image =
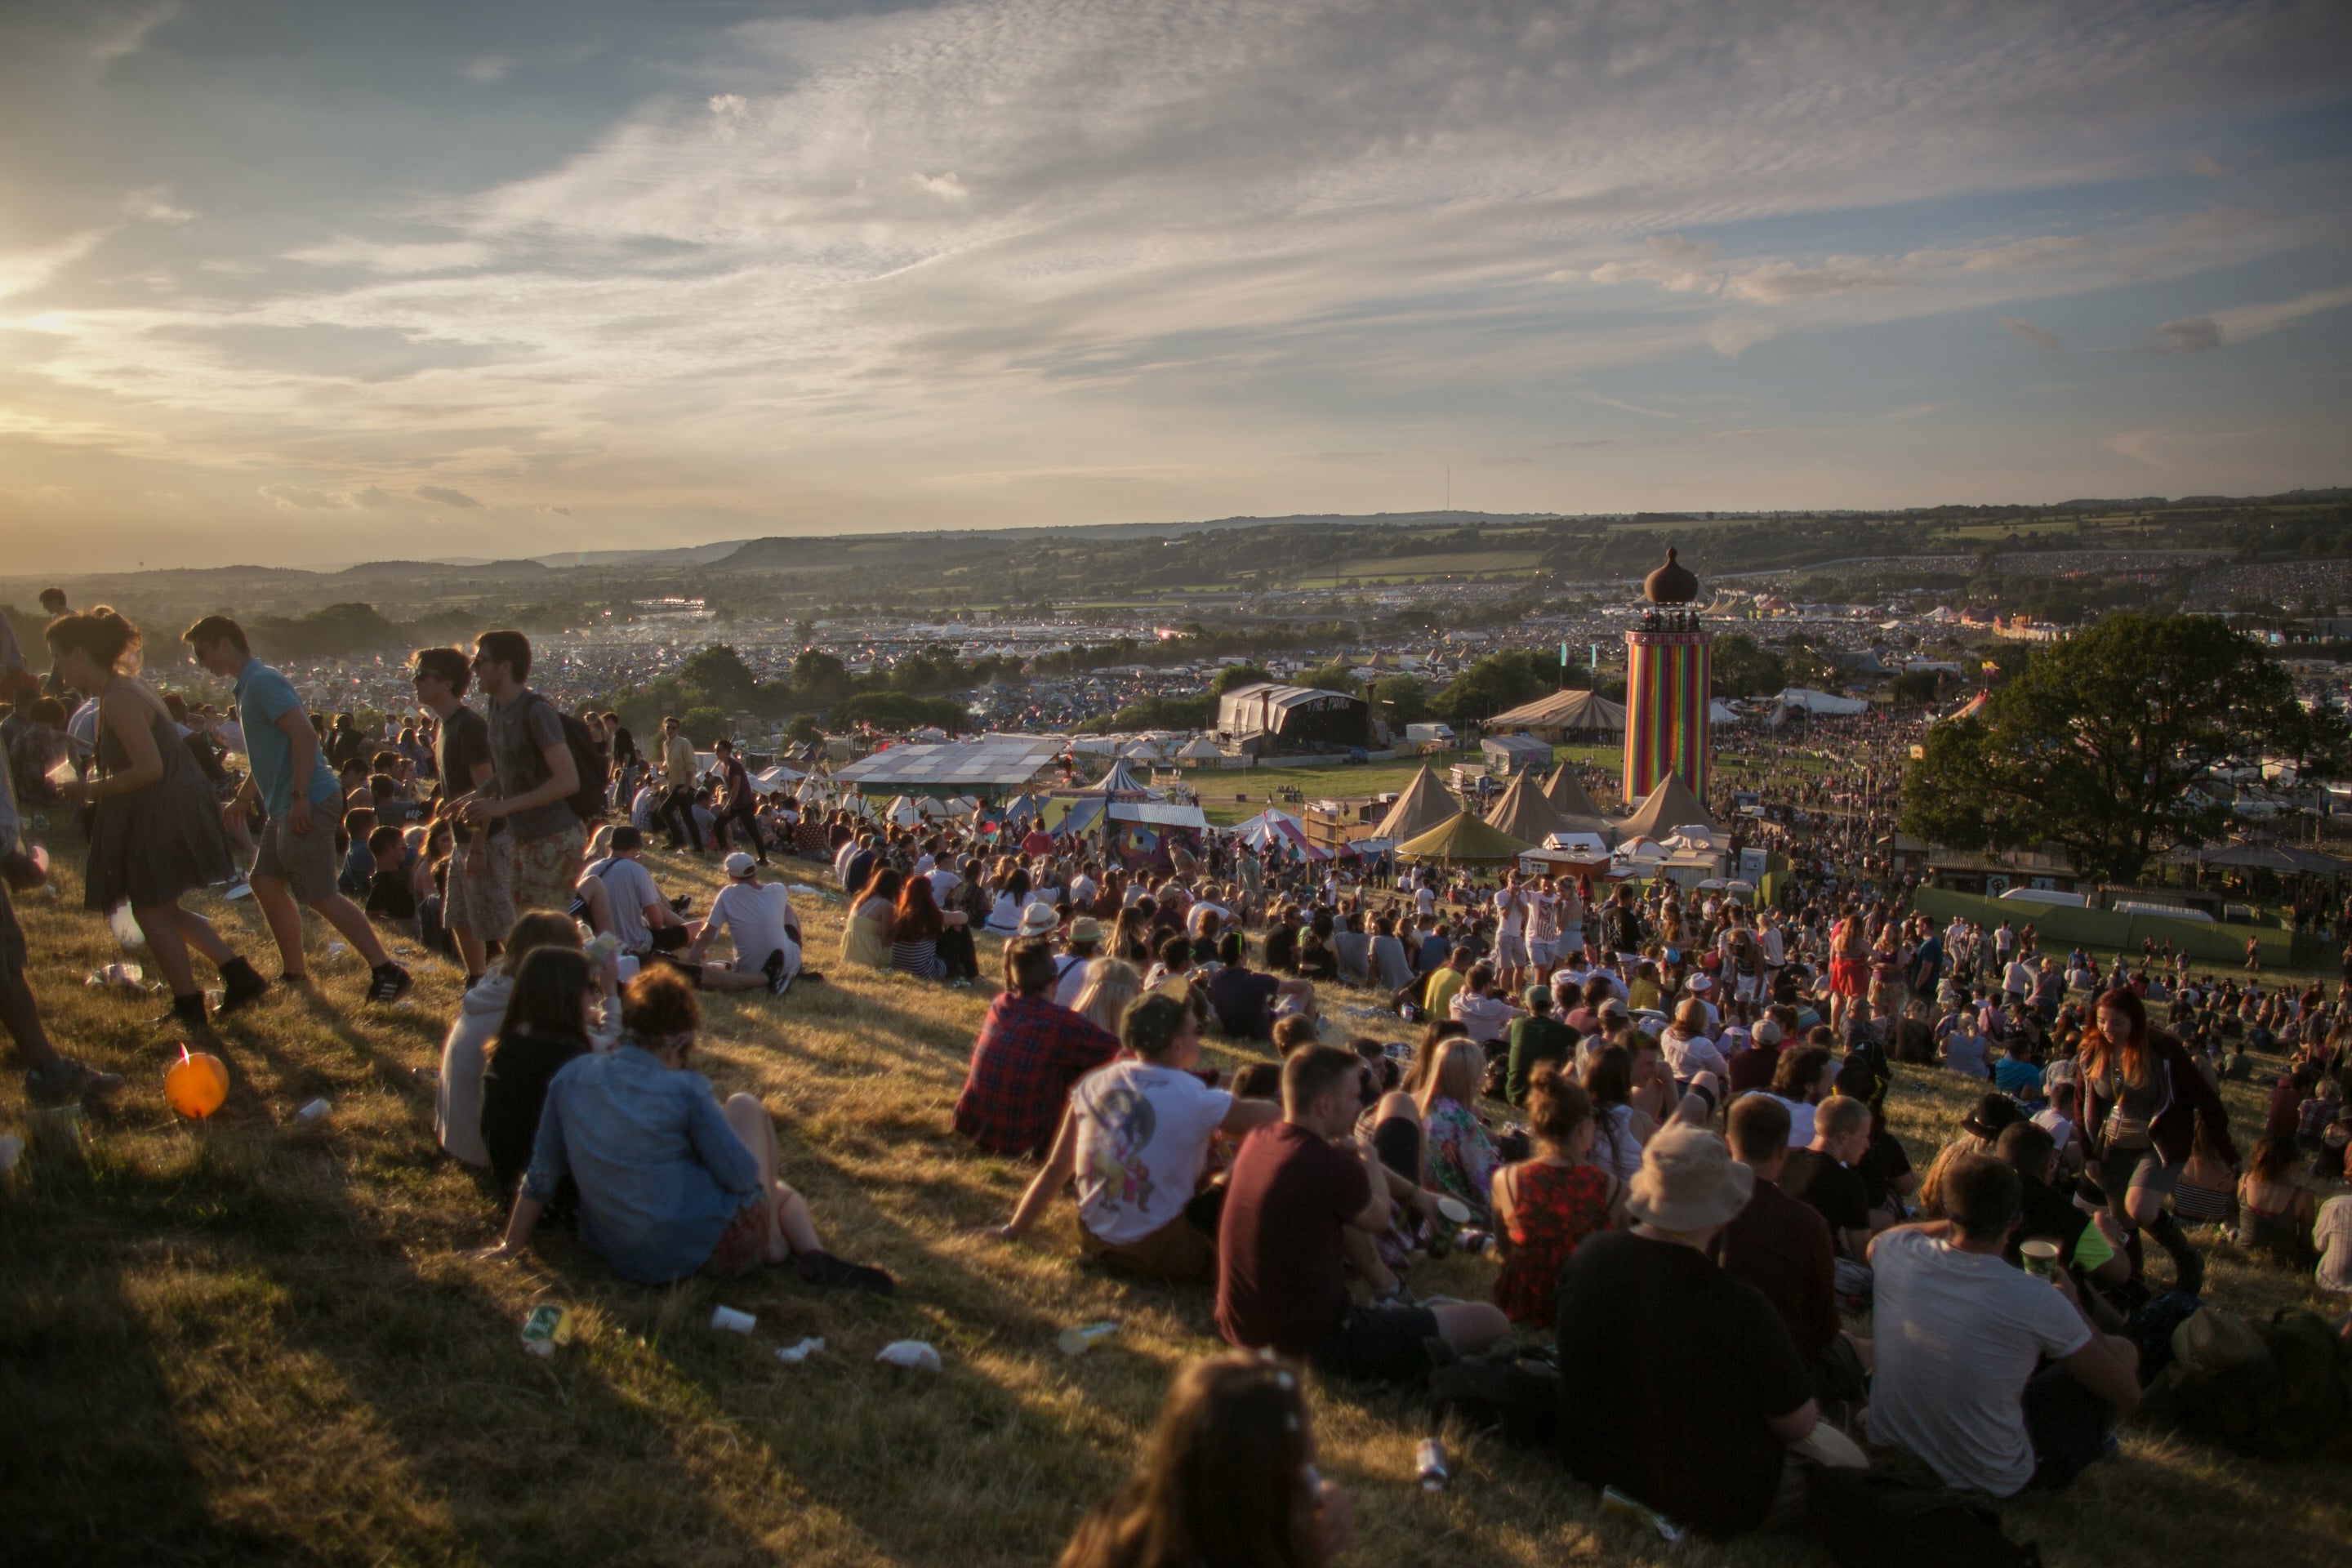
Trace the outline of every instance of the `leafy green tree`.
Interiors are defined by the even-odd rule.
[[[1425,685],[1418,677],[1408,675],[1392,675],[1375,679],[1367,694],[1374,717],[1383,720],[1400,733],[1406,725],[1422,721],[1429,711],[1429,698]]]
[[[2211,616],[2115,615],[2072,638],[2033,649],[2018,676],[1998,688],[1979,717],[1935,724],[1906,775],[1900,826],[1914,837],[1958,848],[2022,846],[2050,840],[2066,847],[2085,876],[2120,881],[2136,880],[2152,856],[2175,846],[2207,842],[2228,830],[2228,805],[2192,787],[2208,770],[2249,754],[2284,755],[2308,773],[2344,766],[2347,749],[2347,723],[2333,711],[2305,711],[2284,668],[2260,645]]]
[[[1272,682],[1275,679],[1269,671],[1260,666],[1244,664],[1224,668],[1213,679],[1209,689],[1211,695],[1219,696],[1241,687],[1252,684]]]
[[[715,706],[705,704],[689,708],[679,716],[681,732],[698,748],[707,749],[712,741],[723,733],[733,738],[725,711]]]
[[[725,709],[740,709],[747,706],[759,679],[730,644],[709,645],[688,658],[678,671],[681,679],[711,704]]]
[[[1430,710],[1453,724],[1480,721],[1529,700],[1550,689],[1557,677],[1557,662],[1539,663],[1537,656],[1523,649],[1486,656],[1465,669],[1430,701]]]
[[[1711,668],[1715,695],[1727,698],[1754,698],[1776,693],[1789,685],[1787,662],[1779,654],[1762,647],[1753,637],[1742,633],[1730,633],[1718,637],[1713,646]]]
[[[1891,683],[1892,695],[1899,701],[1916,704],[1925,704],[1934,701],[1939,693],[1942,679],[1937,672],[1930,670],[1906,671],[1895,677]]]
[[[1360,695],[1360,683],[1346,665],[1335,662],[1306,671],[1295,678],[1294,684],[1306,688],[1342,692],[1350,695]]]
[[[806,649],[798,656],[793,667],[793,686],[801,697],[814,705],[822,706],[836,701],[850,691],[851,679],[843,661],[834,655],[814,649]]]

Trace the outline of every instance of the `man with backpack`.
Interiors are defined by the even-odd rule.
[[[488,719],[494,779],[462,807],[459,820],[469,827],[502,820],[508,826],[514,901],[520,911],[569,908],[582,868],[586,834],[574,799],[583,793],[583,775],[562,717],[551,703],[524,685],[532,659],[528,639],[520,631],[496,630],[478,636],[472,668],[489,704]]]

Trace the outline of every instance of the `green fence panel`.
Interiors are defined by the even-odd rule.
[[[1941,921],[1960,915],[1991,927],[2005,920],[2019,927],[2031,923],[2046,943],[2136,952],[2144,939],[2168,940],[2193,959],[2214,963],[2242,964],[2248,937],[2255,939],[2263,964],[2274,967],[2290,967],[2294,954],[2292,933],[2275,923],[2255,924],[2205,923],[2130,912],[2005,900],[1924,887],[1912,893],[1911,907]]]

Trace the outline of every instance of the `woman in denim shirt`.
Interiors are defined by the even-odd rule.
[[[728,1278],[793,1261],[808,1283],[891,1294],[896,1284],[885,1271],[847,1263],[824,1251],[803,1198],[780,1179],[773,1124],[756,1098],[738,1092],[721,1108],[708,1079],[686,1068],[699,1023],[699,1007],[685,978],[665,969],[640,973],[625,994],[623,1043],[614,1051],[574,1058],[548,1085],[531,1159],[502,1242],[482,1256],[494,1258],[520,1256],[562,1178],[569,1174],[579,1193],[579,1237],[626,1279],[662,1283],[701,1269]]]

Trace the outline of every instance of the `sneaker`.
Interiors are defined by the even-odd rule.
[[[366,997],[371,1002],[385,1004],[396,1003],[413,989],[414,982],[411,973],[400,965],[387,962],[375,969]]]
[[[805,984],[822,984],[825,977],[823,973],[803,968],[797,975],[797,981]]]
[[[24,1075],[27,1099],[40,1105],[58,1105],[77,1102],[87,1095],[101,1093],[119,1088],[123,1080],[120,1075],[99,1071],[76,1059],[62,1057],[45,1067],[27,1070]]]
[[[819,1251],[801,1255],[796,1261],[803,1281],[823,1288],[848,1288],[884,1297],[895,1295],[896,1282],[888,1273],[877,1268],[853,1264],[825,1252]]]

